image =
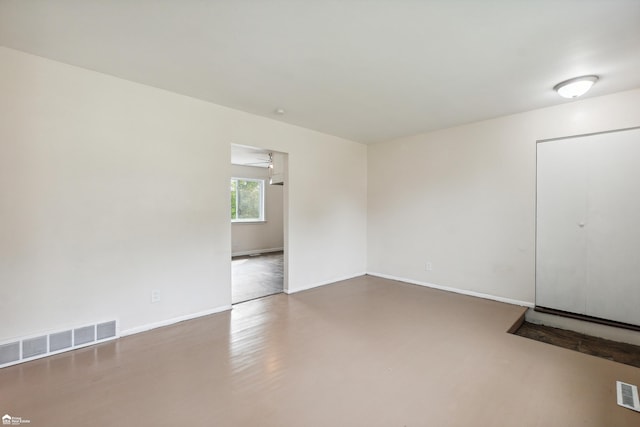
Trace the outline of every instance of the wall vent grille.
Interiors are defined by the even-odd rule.
[[[45,354],[48,350],[47,349],[47,336],[41,336],[36,338],[26,339],[22,341],[22,358],[30,358],[36,356]]]
[[[638,393],[638,389],[636,385],[629,384],[619,381],[616,382],[617,394],[617,402],[620,406],[640,412],[640,401]]]
[[[40,358],[100,343],[114,339],[118,337],[117,330],[117,322],[113,320],[95,324],[79,326],[79,327],[67,330],[53,332],[48,334],[28,337],[7,342],[0,344],[0,368],[2,368]]]
[[[4,365],[5,364],[12,363],[20,359],[20,342],[13,342],[11,343],[7,343],[0,346],[0,364]]]
[[[73,346],[72,331],[66,331],[55,333],[49,335],[49,352],[57,352],[62,350],[69,349]]]

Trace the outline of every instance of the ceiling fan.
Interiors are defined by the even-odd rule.
[[[250,162],[244,163],[245,165],[250,166],[261,166],[266,167],[272,169],[273,167],[273,153],[269,152],[271,153],[268,153],[268,160],[264,160],[255,162]]]

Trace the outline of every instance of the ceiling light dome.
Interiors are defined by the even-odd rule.
[[[575,98],[580,96],[586,93],[593,85],[598,79],[598,76],[594,75],[588,75],[570,79],[557,84],[553,89],[558,92],[559,95],[565,98]]]

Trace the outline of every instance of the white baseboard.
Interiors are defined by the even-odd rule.
[[[325,281],[307,285],[301,286],[303,287],[298,287],[294,290],[285,290],[284,292],[287,294],[292,294],[319,287],[322,286],[346,280],[352,279],[357,277],[364,276],[367,272],[361,272],[356,274],[340,277]]]
[[[170,325],[184,321],[229,310],[232,308],[231,305],[227,305],[199,312],[181,316],[152,323],[120,331],[120,337],[131,335],[151,330],[157,328]]]
[[[427,287],[474,297],[482,298],[510,304],[532,308],[535,305],[531,302],[512,299],[478,292],[434,284],[426,282],[418,281],[411,279],[403,278],[385,274],[373,272],[367,272],[368,275],[384,278]]]
[[[261,249],[245,251],[234,252],[232,253],[232,257],[241,256],[245,256],[258,254],[275,252],[279,252],[284,250],[285,249],[281,247],[279,248],[275,248]]]

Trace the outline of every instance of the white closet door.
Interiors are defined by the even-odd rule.
[[[588,265],[586,313],[591,316],[640,325],[640,130],[595,135],[585,138],[589,150],[588,213],[589,221],[587,225],[588,247]]]
[[[549,141],[538,144],[537,203],[536,280],[536,305],[575,313],[586,314],[586,292],[585,285],[587,278],[587,239],[585,227],[587,210],[587,150],[584,144],[572,140]]]
[[[628,130],[538,143],[536,298],[536,305],[632,324],[640,325],[640,173],[640,129]]]

